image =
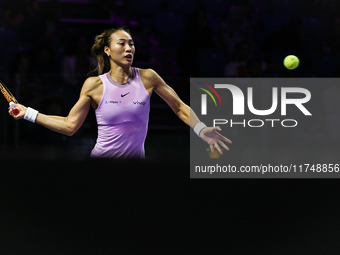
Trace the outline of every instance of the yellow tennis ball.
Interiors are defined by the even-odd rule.
[[[294,55],[287,55],[289,56],[285,57],[284,62],[283,60],[284,65],[287,69],[292,70],[298,67],[299,65],[299,59]]]

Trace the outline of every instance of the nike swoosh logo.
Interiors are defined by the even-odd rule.
[[[130,92],[127,93],[123,95],[122,93],[121,96],[122,97],[124,97],[130,93]]]

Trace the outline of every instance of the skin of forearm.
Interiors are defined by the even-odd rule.
[[[192,128],[200,121],[197,116],[191,108],[187,105],[183,103],[179,109],[179,110],[177,114],[180,119],[186,124],[190,126]]]
[[[75,133],[75,129],[68,122],[67,117],[55,116],[51,115],[47,115],[39,113],[37,116],[36,123],[43,126],[44,127],[56,132],[66,135],[70,136],[74,134]]]

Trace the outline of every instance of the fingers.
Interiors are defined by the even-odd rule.
[[[232,143],[232,141],[219,133],[215,130],[215,132],[219,137],[221,139],[230,144]],[[217,130],[221,131],[221,129],[218,127],[215,127],[220,129]]]
[[[223,138],[222,139],[230,144],[232,144],[232,141],[229,139],[223,136]]]
[[[8,109],[11,110],[16,107],[16,104],[12,102],[11,101]]]
[[[216,142],[214,145],[210,145],[210,149],[212,154],[214,154],[214,150],[215,152],[214,147],[215,147],[220,154],[223,155],[223,153],[221,149],[220,148]],[[227,148],[226,146],[227,150],[229,150],[228,146]]]
[[[224,142],[226,142],[230,144],[233,142],[216,131],[221,131],[221,128],[218,126],[215,127],[209,128],[205,134],[205,135],[208,139],[207,141],[210,146],[211,153],[213,153],[215,152],[215,148],[222,156],[223,153],[220,147],[221,145],[225,150],[229,151],[229,149]]]
[[[224,136],[216,132],[216,133],[219,137],[221,139],[224,141],[229,143],[230,145],[232,142],[232,141]]]
[[[222,155],[223,153],[221,149],[220,148],[216,142],[215,147],[220,154]]]
[[[10,114],[12,116],[13,111],[12,113],[14,106],[15,105],[11,105],[8,109],[9,116]]]
[[[222,141],[218,141],[218,142],[222,147],[228,151],[229,151],[229,149]]]
[[[217,133],[219,137],[219,138],[228,143],[232,144],[233,142],[231,140],[224,136],[218,133]]]
[[[214,154],[214,146],[212,145],[210,145],[210,149],[212,154]]]
[[[17,118],[20,113],[20,111],[18,107],[16,107],[20,105],[12,103],[11,102],[10,108],[9,106],[8,111],[9,115],[15,118]]]
[[[16,108],[11,108],[8,112],[10,116],[15,117],[17,116],[14,114],[14,109]]]

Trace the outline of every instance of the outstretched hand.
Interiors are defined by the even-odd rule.
[[[230,144],[233,142],[216,131],[221,131],[221,128],[218,126],[215,127],[206,127],[202,129],[200,133],[200,137],[206,142],[209,144],[211,152],[214,153],[214,149],[218,149],[216,150],[222,155],[223,153],[220,147],[221,146],[228,151],[229,151],[229,148],[222,142],[224,141]]]

